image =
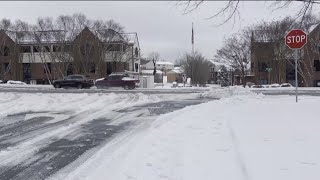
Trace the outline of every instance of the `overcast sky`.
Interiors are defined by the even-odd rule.
[[[214,2],[216,1],[207,1],[197,10],[187,15],[183,15],[183,11],[181,6],[177,6],[175,2],[167,1],[107,1],[85,2],[86,1],[52,2],[47,1],[41,2],[37,1],[27,2],[0,2],[0,18],[8,18],[12,20],[21,19],[30,23],[34,23],[39,16],[46,17],[44,16],[56,17],[61,14],[71,14],[80,12],[85,14],[89,19],[103,19],[101,20],[113,19],[121,24],[125,27],[125,31],[138,33],[142,54],[146,56],[153,51],[159,52],[161,59],[173,62],[185,52],[191,52],[191,25],[194,21],[195,45],[195,49],[204,54],[207,58],[212,59],[217,49],[221,47],[223,43],[223,39],[227,37],[248,25],[256,23],[262,20],[272,21],[291,14],[297,12],[299,3],[294,4],[290,7],[282,10],[273,11],[270,7],[271,2],[252,1],[240,2],[240,19],[234,25],[232,21],[228,23],[218,27],[214,25],[222,22],[223,19],[212,19],[208,20],[204,19],[215,13],[219,7],[223,7],[228,1]],[[315,8],[316,11],[320,8]]]

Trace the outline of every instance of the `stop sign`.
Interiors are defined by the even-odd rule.
[[[299,29],[293,29],[295,30],[291,30],[285,37],[285,42],[288,47],[292,49],[299,49],[303,47],[307,42],[307,36],[305,32]]]

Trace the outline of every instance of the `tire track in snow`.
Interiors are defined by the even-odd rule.
[[[226,124],[229,131],[231,137],[232,143],[233,144],[236,157],[236,162],[237,162],[242,174],[242,179],[245,180],[252,180],[249,175],[247,167],[244,161],[244,159],[241,152],[239,147],[239,143],[234,131],[231,125],[226,120]]]

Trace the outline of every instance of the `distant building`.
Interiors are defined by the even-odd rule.
[[[174,68],[174,64],[170,62],[161,61],[157,61],[156,64],[156,69],[165,71],[166,72],[167,72],[173,69]],[[153,61],[148,62],[145,66],[146,66],[146,69],[154,69],[154,66]]]
[[[251,63],[250,82],[261,85],[266,84],[279,83],[277,84],[285,83],[289,83],[295,86],[295,71],[294,67],[293,50],[292,52],[292,56],[283,57],[280,62],[276,57],[276,46],[284,46],[284,38],[278,41],[273,41],[257,38],[254,33],[252,33],[251,46]],[[301,56],[301,60],[299,64],[298,83],[299,86],[320,86],[320,29],[319,24],[315,24],[308,29],[306,33],[308,34],[308,39],[307,44],[298,52]]]
[[[170,83],[175,82],[182,83],[183,79],[182,81],[182,74],[184,73],[184,69],[183,71],[182,67],[173,67],[175,68],[170,71],[166,73],[167,77],[167,82]]]
[[[48,80],[58,79],[70,74],[84,74],[94,78],[104,77],[113,72],[128,70],[138,72],[140,71],[140,50],[138,38],[136,33],[132,34],[123,34],[110,29],[104,30],[94,30],[86,27],[73,38],[67,32],[59,30],[45,31],[39,31],[21,32],[0,30],[0,80],[17,80],[27,82],[33,81],[39,83],[48,83]]]

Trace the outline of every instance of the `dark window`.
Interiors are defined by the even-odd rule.
[[[139,66],[139,64],[137,63],[135,63],[135,71],[138,72]]]
[[[80,51],[82,55],[88,55],[92,54],[94,49],[92,45],[87,43],[88,44],[83,45],[80,47]]]
[[[90,70],[88,71],[91,73],[95,73],[96,69],[95,63],[90,63],[89,66]]]
[[[318,60],[314,60],[314,68],[317,70],[315,71],[320,71],[320,61]]]
[[[45,64],[44,65],[44,73],[47,73],[48,70],[48,73],[51,73],[51,63],[47,63]]]
[[[252,61],[251,66],[251,72],[254,72],[254,63]]]
[[[31,77],[31,64],[29,63],[23,63],[23,81],[27,82],[30,81]]]
[[[135,49],[135,56],[138,57],[139,52],[137,46]]]
[[[65,45],[63,48],[64,52],[71,52],[72,47],[70,46],[72,45]]]
[[[52,52],[61,52],[61,46],[55,45],[53,45]]]
[[[127,46],[125,45],[121,46],[123,47],[123,52],[125,52],[127,48]]]
[[[38,46],[33,46],[33,52],[39,52],[40,47]]]
[[[67,66],[67,75],[73,74],[73,64],[71,63],[70,62]]]
[[[266,72],[267,67],[268,69],[268,64],[264,62],[259,62],[258,65],[258,71],[261,72]]]
[[[23,53],[30,53],[31,51],[31,46],[21,46],[20,48],[20,52]]]
[[[111,45],[107,45],[106,48],[107,51],[120,51],[121,49],[121,45],[119,44],[109,44]]]
[[[111,74],[113,71],[112,67],[112,63],[111,62],[107,62],[107,75]]]
[[[43,46],[42,49],[43,52],[50,52],[50,47],[48,46]]]
[[[71,79],[84,79],[84,77],[82,76],[71,76]]]
[[[6,46],[0,46],[0,56],[9,56],[9,48]]]
[[[4,63],[4,68],[6,69],[4,69],[6,73],[10,72],[10,64],[8,63]]]

